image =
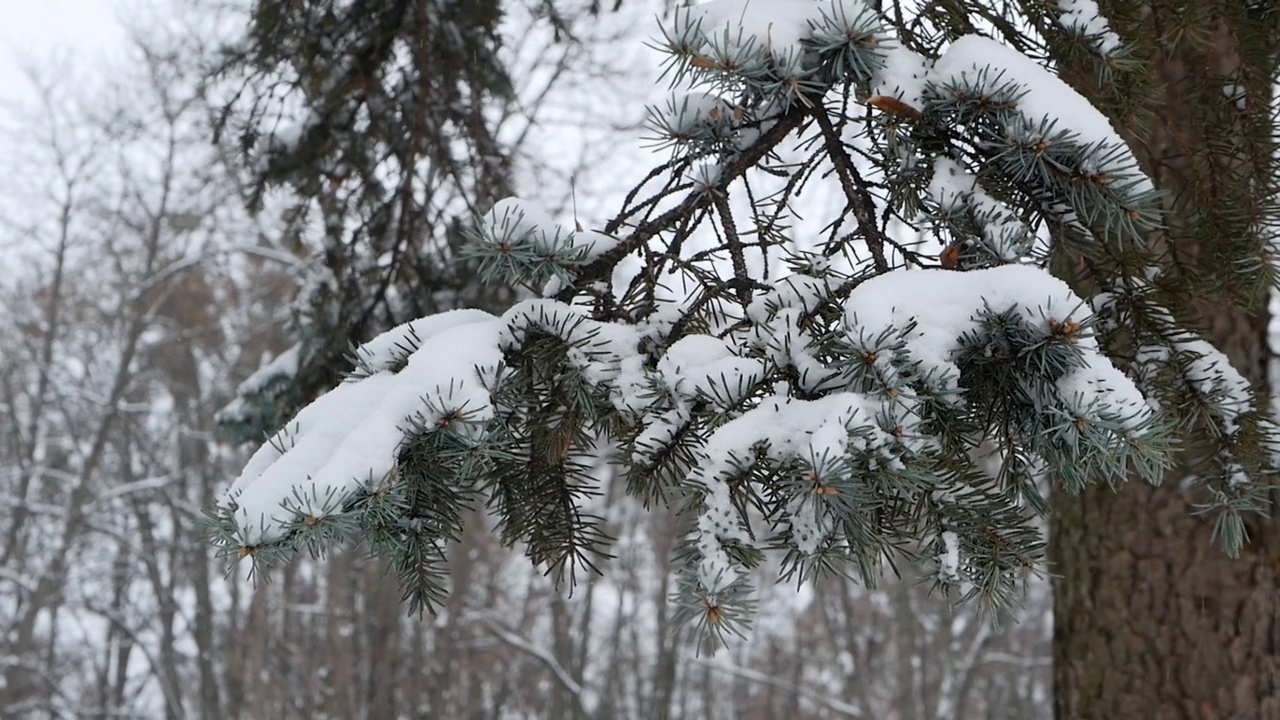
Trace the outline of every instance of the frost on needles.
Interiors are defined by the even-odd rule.
[[[1023,580],[1043,567],[1046,482],[1077,491],[1093,482],[1160,481],[1185,428],[1207,428],[1216,444],[1198,479],[1210,490],[1223,544],[1232,553],[1244,542],[1241,514],[1264,509],[1275,454],[1249,384],[1153,290],[1157,264],[1145,238],[1161,224],[1160,198],[1106,118],[1053,74],[1014,50],[981,36],[962,37],[937,57],[925,57],[897,43],[873,10],[856,0],[721,1],[677,10],[658,43],[679,93],[651,114],[651,129],[670,159],[640,183],[600,232],[570,227],[525,200],[505,199],[475,222],[471,251],[487,278],[525,287],[529,296],[501,316],[465,309],[426,317],[391,330],[358,348],[348,380],[307,406],[256,452],[213,514],[218,543],[232,556],[267,565],[301,549],[319,554],[336,543],[361,539],[396,568],[410,610],[432,609],[445,594],[444,557],[469,509],[487,508],[503,537],[560,580],[597,567],[609,550],[598,495],[616,479],[647,504],[681,513],[688,530],[678,551],[678,616],[712,646],[743,630],[752,610],[751,571],[773,555],[784,577],[805,581],[829,572],[852,572],[870,585],[897,555],[912,559],[944,591],[1000,611],[1015,604]],[[799,187],[832,182],[847,202],[818,237],[794,237],[787,226]],[[1075,288],[1046,269],[1060,256],[1110,270]],[[1092,22],[1080,42],[1098,40]]]

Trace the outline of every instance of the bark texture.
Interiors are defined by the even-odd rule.
[[[1191,515],[1191,507],[1174,482],[1158,488],[1132,483],[1114,495],[1107,488],[1094,488],[1077,497],[1055,496],[1054,537],[1055,634],[1054,639],[1056,704],[1059,719],[1224,720],[1230,718],[1280,718],[1280,619],[1277,537],[1274,526],[1255,524],[1251,541],[1238,560],[1228,560],[1211,538],[1212,524],[1208,519]]]

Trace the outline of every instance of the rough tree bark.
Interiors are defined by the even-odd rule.
[[[1186,466],[1168,475],[1162,488],[1133,482],[1114,493],[1103,485],[1073,497],[1055,488],[1051,556],[1055,595],[1055,684],[1057,716],[1061,719],[1152,718],[1162,720],[1280,717],[1280,533],[1272,522],[1259,520],[1249,523],[1250,542],[1237,560],[1228,559],[1212,536],[1213,517],[1193,515],[1198,496],[1183,483],[1189,471]],[[1243,53],[1239,37],[1249,19],[1240,3],[1233,17],[1221,16],[1210,1],[1179,9],[1152,2],[1139,22],[1154,50],[1152,67],[1163,88],[1155,119],[1146,133],[1131,143],[1158,186],[1168,194],[1173,257],[1213,263],[1213,247],[1189,231],[1203,211],[1192,199],[1191,185],[1203,177],[1203,160],[1210,153],[1231,152],[1232,141],[1204,128],[1203,89],[1197,97],[1192,88],[1214,81],[1219,92],[1229,78],[1254,77],[1254,87],[1269,88],[1271,53]],[[1209,341],[1228,354],[1237,368],[1266,396],[1268,316],[1265,300],[1252,312],[1222,306],[1202,308]],[[1195,32],[1176,35],[1169,30],[1182,19],[1172,13],[1200,11],[1209,22]]]

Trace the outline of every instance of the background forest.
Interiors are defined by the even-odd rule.
[[[651,42],[669,0],[627,0],[614,9],[589,0],[506,0],[497,58],[464,57],[474,73],[492,60],[505,70],[504,87],[476,118],[455,166],[433,155],[424,183],[437,199],[411,221],[387,207],[415,188],[374,188],[354,208],[333,204],[341,187],[379,177],[379,164],[363,179],[329,175],[304,162],[334,149],[278,118],[293,109],[268,68],[278,57],[238,58],[227,50],[249,24],[252,3],[241,0],[174,0],[128,6],[128,49],[110,64],[33,58],[24,103],[0,112],[0,497],[0,718],[348,718],[1032,718],[1052,715],[1053,623],[1049,582],[1034,578],[1015,620],[993,625],[974,604],[955,608],[908,572],[871,589],[833,577],[812,586],[774,585],[776,563],[759,567],[760,613],[747,638],[710,657],[672,632],[672,551],[680,532],[672,514],[647,510],[614,482],[594,501],[614,542],[598,576],[583,577],[570,594],[501,543],[477,514],[447,559],[451,591],[437,616],[406,616],[393,573],[358,550],[281,565],[265,583],[242,565],[230,573],[203,536],[202,517],[242,468],[254,442],[292,407],[245,406],[245,397],[270,396],[276,378],[297,374],[299,345],[318,329],[354,326],[402,301],[411,316],[454,306],[504,307],[514,295],[447,267],[449,252],[406,259],[406,278],[429,290],[411,301],[380,295],[343,297],[340,308],[368,308],[359,319],[329,317],[327,273],[346,272],[358,289],[364,267],[335,236],[379,243],[393,222],[418,223],[456,249],[455,219],[513,192],[588,226],[605,217],[655,162],[645,108],[667,97]],[[333,334],[310,353],[340,358],[353,338]],[[832,201],[817,187],[795,202],[798,211]],[[333,363],[319,363],[314,386],[332,382]],[[431,153],[443,145],[415,137]]]

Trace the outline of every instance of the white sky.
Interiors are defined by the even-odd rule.
[[[89,63],[108,55],[115,49],[121,47],[125,37],[124,30],[116,15],[119,0],[0,0],[0,101],[29,97],[29,84],[21,71],[22,63],[31,62],[46,68],[56,60],[64,60],[74,64]]]

